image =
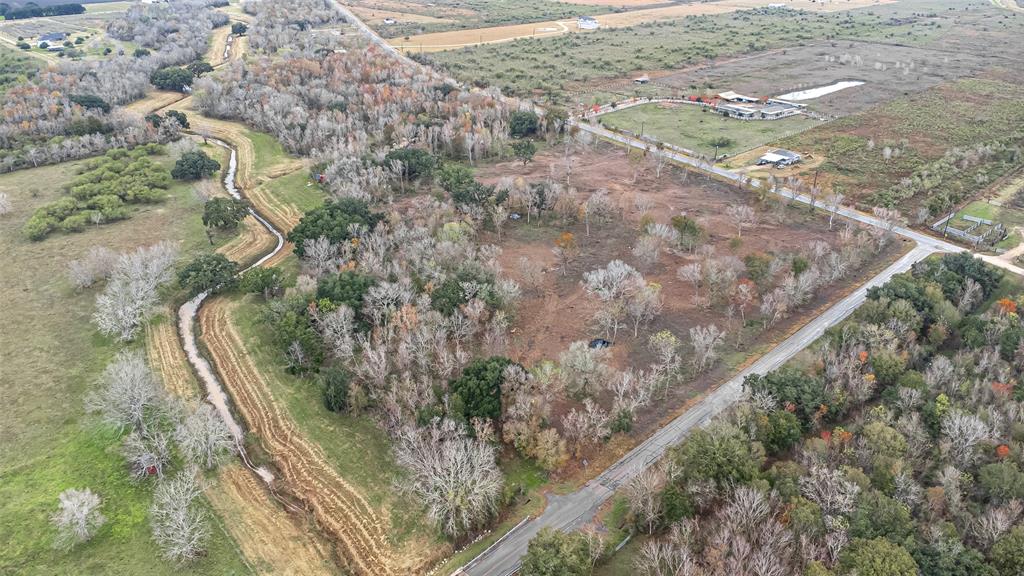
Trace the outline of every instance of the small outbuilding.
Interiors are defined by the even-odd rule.
[[[42,48],[41,44],[45,43],[49,46],[56,44],[62,44],[67,38],[69,34],[62,32],[54,32],[40,35],[36,41],[38,47]]]
[[[763,155],[758,161],[756,165],[774,165],[779,168],[795,164],[801,161],[803,157],[798,153],[782,149],[777,149]]]
[[[599,23],[595,17],[589,16],[581,16],[578,18],[577,25],[578,29],[583,30],[595,30],[599,28]]]

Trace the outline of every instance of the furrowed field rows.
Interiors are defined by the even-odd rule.
[[[256,435],[280,471],[290,493],[310,507],[318,524],[338,545],[340,554],[357,574],[392,574],[390,548],[387,537],[387,521],[376,513],[360,493],[336,473],[319,447],[312,444],[299,432],[290,417],[271,395],[268,384],[253,363],[243,342],[228,317],[234,304],[225,299],[216,297],[204,306],[200,314],[202,337],[226,387],[252,433]]]
[[[317,539],[313,530],[306,529],[267,497],[266,490],[251,473],[237,463],[223,468],[216,483],[206,494],[212,505],[225,522],[226,527],[259,574],[274,575],[315,576],[328,576],[337,570],[331,561],[329,548]]]
[[[224,522],[225,527],[245,556],[260,574],[326,575],[332,573],[330,556],[313,532],[303,529],[299,518],[295,518],[270,499],[265,487],[259,484],[254,476],[239,464],[235,463],[221,469],[217,481],[207,486],[204,492],[210,503]],[[193,402],[198,399],[199,389],[180,344],[173,321],[149,324],[146,334],[147,353],[150,363],[161,376],[167,390],[176,396]]]

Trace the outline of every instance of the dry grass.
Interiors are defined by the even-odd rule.
[[[385,18],[391,18],[403,22],[412,22],[430,24],[441,24],[454,22],[454,20],[447,18],[438,18],[426,15],[388,10],[383,10],[365,7],[352,7],[351,9],[357,16],[368,24],[373,25],[381,24]]]
[[[329,547],[317,537],[316,528],[303,519],[285,512],[280,505],[271,499],[252,473],[237,463],[222,468],[215,483],[205,491],[212,506],[224,522],[226,527],[258,574],[293,576],[327,576],[337,573],[337,568],[331,560]]]
[[[369,505],[362,493],[341,477],[327,460],[322,449],[303,435],[285,407],[275,399],[264,374],[257,369],[244,343],[229,318],[234,303],[223,298],[213,298],[201,310],[199,319],[203,340],[227,390],[235,401],[235,407],[276,465],[289,492],[309,506],[320,527],[337,545],[339,554],[348,562],[348,567],[356,574],[393,574],[387,518]]]
[[[436,51],[474,45],[504,42],[527,37],[543,37],[580,32],[574,20],[562,20],[435,33],[412,36],[407,39],[397,38],[390,41],[392,45],[411,51]],[[689,16],[722,14],[769,5],[772,0],[725,0],[716,2],[685,4],[600,15],[596,17],[602,28],[628,27],[648,22],[677,19]],[[847,10],[891,3],[897,0],[852,0],[841,2],[819,2],[811,0],[787,0],[786,4],[789,8],[819,12],[827,12]]]
[[[664,4],[666,0],[558,0],[567,3],[572,4],[593,6],[624,7],[647,6],[647,5]]]

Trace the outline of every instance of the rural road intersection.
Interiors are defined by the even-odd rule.
[[[579,490],[567,495],[550,495],[543,514],[519,525],[456,573],[468,576],[507,576],[517,571],[531,539],[544,527],[567,531],[579,528],[591,520],[602,504],[640,472],[658,461],[670,447],[677,444],[696,428],[706,426],[713,417],[741,398],[743,379],[752,374],[764,374],[778,368],[822,335],[828,329],[848,317],[865,301],[868,289],[882,285],[897,274],[908,271],[914,264],[936,253],[965,251],[961,247],[907,228],[896,226],[891,228],[894,233],[915,242],[915,247],[866,283],[810,321],[795,333],[656,432]],[[664,154],[673,160],[739,183],[742,176],[685,155],[666,150]],[[653,144],[585,123],[573,122],[579,128],[602,138],[644,150]],[[867,225],[885,227],[885,222],[851,208],[839,207],[836,214]],[[812,201],[809,197],[782,190],[779,195],[807,204]],[[1002,261],[992,260],[993,264],[1022,273],[1021,269]]]
[[[762,356],[641,443],[577,491],[567,495],[548,495],[546,508],[540,516],[523,521],[458,571],[457,576],[508,576],[518,571],[531,539],[545,526],[566,532],[579,528],[592,519],[598,510],[618,489],[661,458],[670,447],[679,443],[692,431],[709,423],[713,417],[741,398],[743,381],[751,374],[764,374],[778,368],[830,328],[846,318],[863,303],[870,288],[882,285],[897,274],[907,271],[916,263],[935,253],[966,251],[959,246],[901,226],[891,226],[875,217],[850,208],[837,207],[836,214],[866,225],[888,228],[895,234],[916,242],[915,247],[866,283],[813,319],[773,349]],[[672,161],[714,174],[738,184],[745,182],[743,176],[678,152],[663,150],[664,154]],[[601,138],[633,148],[647,150],[652,143],[613,132],[577,119],[571,119],[570,124]],[[337,0],[332,3],[373,42],[404,62],[409,60],[385,41]],[[783,189],[776,192],[785,198],[808,204],[813,200],[809,197]],[[1002,260],[982,257],[988,262],[1022,275],[1024,270]]]

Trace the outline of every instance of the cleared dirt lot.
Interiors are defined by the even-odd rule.
[[[586,31],[578,30],[575,20],[561,20],[502,26],[426,34],[390,40],[390,44],[409,52],[428,52],[481,44],[499,43],[525,37],[542,37]],[[684,4],[601,15],[595,16],[602,28],[613,28],[633,26],[641,23],[676,19],[694,15],[723,14],[767,5],[773,2],[765,0],[724,0],[726,1],[691,4]],[[886,4],[896,0],[850,0],[840,3],[818,2],[811,0],[790,0],[784,3],[790,8],[812,11],[828,12],[854,9],[869,6]]]
[[[859,282],[858,273],[820,291],[818,296],[787,320],[764,332],[756,321],[756,304],[746,311],[746,328],[739,314],[727,315],[724,303],[707,307],[696,302],[694,285],[677,277],[677,268],[702,259],[684,250],[672,250],[651,266],[643,267],[632,253],[642,218],[663,224],[682,212],[698,221],[708,233],[705,245],[713,248],[716,257],[733,256],[741,259],[753,253],[790,254],[803,251],[814,241],[824,241],[837,250],[841,243],[838,231],[829,231],[827,221],[802,209],[784,209],[774,204],[762,205],[748,192],[673,168],[665,168],[659,179],[653,169],[642,171],[634,183],[634,165],[623,150],[604,144],[578,155],[570,180],[581,200],[600,189],[607,189],[620,216],[605,224],[592,224],[589,238],[583,223],[563,223],[553,219],[544,224],[510,222],[503,233],[501,262],[506,274],[527,287],[515,318],[510,357],[529,365],[555,358],[575,341],[605,336],[590,321],[599,304],[580,284],[583,273],[605,266],[616,258],[636,267],[647,281],[661,285],[665,310],[635,338],[631,327],[621,331],[611,351],[610,364],[620,369],[645,367],[654,359],[647,347],[648,336],[667,329],[686,342],[690,327],[714,324],[728,331],[721,362],[716,369],[695,377],[689,375],[663,399],[639,413],[632,433],[584,457],[593,463],[609,457],[653,429],[657,423],[712,386],[745,360],[749,354],[802,324],[801,319]],[[478,178],[490,184],[507,177],[536,183],[552,176],[564,179],[563,151],[556,149],[539,154],[529,165],[509,161],[479,168]],[[565,231],[573,233],[582,251],[565,276],[560,272],[552,248],[556,239]],[[749,204],[758,212],[758,225],[744,230],[738,242],[736,227],[725,214],[730,204]],[[542,265],[544,272],[533,288],[520,264],[522,260]],[[555,414],[565,413],[579,404],[566,398],[556,405]],[[902,249],[897,242],[875,262],[884,261]],[[647,207],[646,217],[637,207],[638,196]]]

